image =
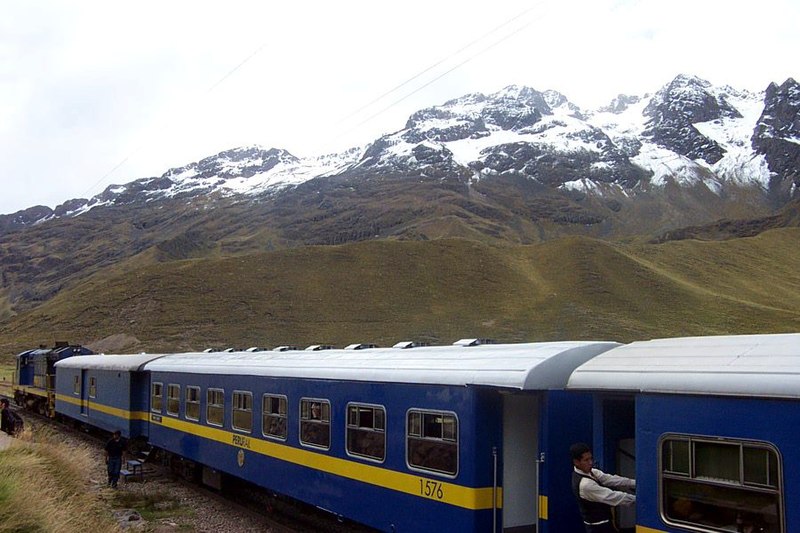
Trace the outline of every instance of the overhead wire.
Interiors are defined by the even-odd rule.
[[[337,125],[341,124],[406,86],[467,50],[473,47],[493,34],[515,22],[543,4],[545,0],[540,0],[537,4],[522,11],[442,59],[431,65],[362,106],[338,121]],[[341,137],[347,135],[367,123],[373,120],[395,106],[483,54],[529,27],[534,21],[530,21],[468,57],[422,85],[351,127],[337,136]],[[266,41],[258,47],[210,86],[204,94],[208,95],[232,76],[260,53],[266,46]],[[86,195],[103,183],[115,172],[124,165],[135,155],[149,144],[143,143],[127,155],[92,185],[82,193]]]
[[[522,31],[531,25],[534,21],[531,21],[505,36],[478,52],[468,57],[429,81],[385,107],[358,123],[341,135],[345,135],[376,118],[396,105],[400,103],[444,77],[488,51]]]
[[[482,41],[494,33],[514,22],[539,6],[543,2],[541,1],[535,5],[524,10],[477,38],[450,54],[380,95],[371,101],[355,110],[345,117],[339,120],[337,124],[341,124],[366,109],[420,77],[453,58]]]
[[[217,87],[223,83],[241,68],[259,54],[266,46],[266,42],[264,42],[244,59],[231,69],[208,88],[204,95],[207,95],[214,91]],[[127,163],[128,160],[144,148],[149,143],[143,143],[123,158],[123,159],[107,172],[95,183],[86,189],[82,195],[86,195],[103,183],[117,170]]]

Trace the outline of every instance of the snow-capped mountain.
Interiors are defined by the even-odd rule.
[[[792,79],[757,94],[712,85],[696,77],[680,76],[650,95],[620,96],[599,110],[581,110],[559,92],[512,86],[490,95],[470,94],[412,114],[402,129],[344,153],[304,159],[277,148],[248,147],[233,149],[154,177],[112,186],[94,198],[70,200],[54,209],[40,206],[0,217],[0,300],[7,313],[27,309],[107,268],[135,268],[159,262],[243,254],[313,244],[337,244],[369,239],[433,239],[457,237],[487,242],[532,243],[569,235],[585,235],[600,238],[646,238],[658,241],[686,237],[717,238],[746,235],[798,223],[800,210],[800,86]]]
[[[606,109],[592,116],[590,122],[609,133],[616,145],[630,147],[629,152],[635,165],[646,171],[650,186],[663,187],[670,180],[681,185],[703,184],[716,193],[722,192],[726,183],[749,185],[766,190],[770,176],[766,159],[757,153],[750,140],[764,105],[764,95],[735,90],[729,87],[718,88],[696,77],[680,76],[648,98],[623,98],[611,109]]]
[[[735,90],[729,87],[718,88],[699,78],[680,76],[651,96],[620,96],[608,106],[596,111],[583,112],[554,90],[540,93],[528,88],[510,87],[492,95],[473,94],[416,113],[409,120],[404,130],[383,137],[369,148],[359,165],[382,169],[416,168],[437,165],[455,172],[469,167],[475,180],[506,173],[519,174],[553,187],[599,193],[612,188],[628,194],[663,186],[670,181],[680,185],[703,184],[719,194],[727,183],[752,186],[767,191],[771,178],[789,169],[768,162],[768,148],[759,149],[755,137],[757,124],[768,133],[777,128],[764,123],[764,95]],[[788,98],[772,97],[787,108],[776,121],[783,125],[797,119],[799,106]],[[783,92],[797,95],[797,84],[789,79]],[[785,125],[779,134],[769,138],[791,139],[793,135]]]
[[[619,96],[607,106],[593,111],[581,110],[556,90],[540,92],[528,87],[511,86],[490,95],[474,93],[414,113],[401,130],[383,136],[366,147],[304,160],[278,148],[266,149],[254,146],[229,150],[155,177],[112,186],[90,200],[71,200],[52,210],[41,206],[0,217],[0,230],[30,225],[54,218],[78,216],[94,208],[177,200],[201,203],[221,200],[275,199],[309,180],[369,180],[373,178],[454,180],[473,185],[500,179],[528,180],[551,194],[564,194],[570,202],[585,196],[628,201],[641,197],[652,197],[671,184],[687,189],[700,187],[723,200],[745,189],[749,195],[768,197],[775,208],[798,194],[800,151],[800,85],[790,78],[782,86],[770,85],[764,93],[755,94],[726,87],[716,87],[698,77],[680,75],[650,96]]]
[[[265,149],[255,145],[228,150],[183,167],[171,169],[160,177],[144,178],[122,185],[110,185],[105,191],[89,200],[75,199],[59,206],[51,213],[41,206],[36,207],[34,212],[25,211],[17,214],[21,223],[40,222],[54,217],[77,216],[96,207],[175,199],[187,199],[217,196],[222,198],[240,195],[257,196],[298,184],[313,178],[341,172],[353,164],[362,150],[354,148],[339,154],[329,154],[314,158],[300,159],[281,149]]]

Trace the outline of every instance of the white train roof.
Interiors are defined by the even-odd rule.
[[[571,372],[579,365],[598,354],[620,345],[613,342],[550,342],[552,343],[497,344],[466,347],[458,346],[417,347],[409,349],[389,348],[372,348],[357,350],[288,351],[280,352],[189,353],[169,355],[147,363],[144,369],[156,372],[176,372],[198,374],[217,374],[404,383],[459,385],[482,385],[532,390],[563,389]]]
[[[766,397],[800,398],[800,334],[776,334],[770,335],[719,336],[675,338],[636,342],[610,350],[578,367],[569,380],[567,389],[648,392],[686,394],[735,395]]]
[[[144,354],[104,355],[106,354],[94,355],[74,356],[56,362],[55,366],[59,368],[74,368],[104,370],[129,371],[134,371],[143,370],[143,366],[147,363],[156,359],[164,356],[164,354]]]

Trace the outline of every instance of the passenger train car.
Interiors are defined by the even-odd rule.
[[[222,475],[240,478],[384,531],[487,531],[569,533],[584,531],[570,484],[569,445],[580,440],[591,444],[600,469],[638,479],[636,507],[616,513],[619,530],[640,533],[687,532],[800,532],[800,477],[785,462],[800,451],[796,431],[800,418],[800,334],[664,339],[623,345],[606,342],[565,342],[498,345],[463,342],[456,346],[362,349],[91,356],[69,358],[56,363],[56,409],[61,415],[148,441],[165,452],[201,466],[206,481],[216,485]]]
[[[58,363],[58,412],[64,415],[130,431],[130,421],[149,416],[149,443],[204,467],[207,481],[221,471],[384,531],[533,531],[545,521],[553,531],[573,531],[580,526],[572,499],[563,497],[569,485],[562,460],[547,462],[548,453],[559,459],[572,441],[591,437],[591,397],[563,391],[573,368],[618,344],[609,342],[559,342],[506,345],[486,345],[342,350],[198,353],[155,356],[148,362],[130,355],[77,358]],[[135,376],[144,370],[149,381],[149,404],[143,413],[139,392],[125,393],[125,383],[140,383]],[[87,382],[91,393],[82,392]]]
[[[790,465],[793,458],[800,456],[800,334],[782,334],[666,339],[634,343],[611,350],[578,367],[568,382],[569,391],[592,391],[594,418],[594,458],[609,471],[624,471],[634,462],[637,482],[636,533],[687,532],[800,532],[800,474]]]
[[[123,437],[130,439],[141,437],[147,439],[149,427],[149,374],[144,371],[145,364],[161,356],[148,354],[127,355],[91,355],[63,360],[58,363],[58,372],[55,389],[58,414],[77,420],[84,424],[111,432],[119,429]]]

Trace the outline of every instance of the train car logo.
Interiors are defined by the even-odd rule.
[[[232,444],[239,447],[244,448],[251,449],[250,438],[239,435],[234,434],[232,437]]]

